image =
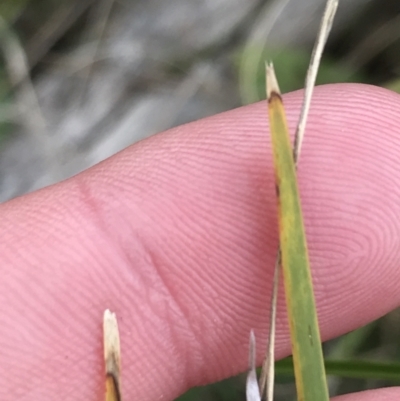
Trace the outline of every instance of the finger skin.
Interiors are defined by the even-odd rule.
[[[172,399],[191,386],[216,380],[246,370],[249,332],[253,328],[257,337],[260,362],[266,338],[272,272],[277,246],[276,203],[266,105],[259,103],[174,129],[139,143],[74,178],[0,206],[0,322],[0,363],[5,369],[0,378],[0,400],[101,400],[104,389],[102,353],[102,315],[106,307],[117,313],[121,337],[124,398],[141,400]],[[298,172],[322,337],[328,339],[360,326],[398,306],[400,299],[400,271],[398,264],[400,229],[400,176],[398,165],[400,150],[400,96],[382,89],[357,85],[332,85],[316,88]],[[278,312],[277,355],[282,358],[290,352],[282,291]],[[297,121],[302,93],[297,91],[284,97],[292,133]]]
[[[400,393],[400,387],[394,387],[392,388],[386,388],[375,390],[370,390],[357,393],[348,394],[341,396],[336,397],[331,400],[334,401],[391,401],[399,399]]]

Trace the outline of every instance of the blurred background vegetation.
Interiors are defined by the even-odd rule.
[[[264,60],[270,59],[274,61],[283,93],[302,88],[306,68],[325,0],[138,0],[3,0],[0,4],[0,167],[0,202],[68,177],[104,159],[136,141],[174,126],[259,100],[264,98]],[[400,87],[399,27],[400,17],[400,3],[392,0],[341,0],[338,12],[317,83],[342,82],[362,82],[396,89]]]
[[[313,42],[325,0],[216,0],[212,2],[192,0],[4,0],[0,4],[0,170],[0,201],[6,200],[73,175],[141,139],[171,127],[264,98],[264,59],[273,59],[283,93],[302,88]],[[400,92],[400,2],[391,0],[342,0],[317,83],[358,82],[382,86]],[[398,310],[376,322],[324,345],[329,365],[331,395],[399,383],[400,371],[396,363],[400,356],[399,338],[400,330]],[[181,397],[180,401],[227,401],[244,400],[244,375],[212,385],[193,389]],[[293,381],[289,362],[278,365],[277,399],[293,399]],[[362,362],[373,361],[376,365]]]

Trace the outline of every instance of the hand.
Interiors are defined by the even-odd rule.
[[[248,333],[252,327],[258,339],[259,363],[266,343],[272,271],[277,247],[277,213],[266,106],[264,102],[176,128],[139,143],[72,179],[1,205],[0,210],[0,350],[0,399],[5,401],[74,400],[102,400],[104,395],[104,369],[102,353],[102,314],[108,307],[118,315],[122,344],[122,384],[125,400],[171,400],[192,386],[218,380],[247,369]],[[322,336],[326,340],[361,326],[398,306],[400,299],[400,272],[398,258],[400,231],[400,136],[400,96],[382,89],[357,85],[332,85],[317,88],[300,160],[298,173]],[[286,317],[281,293],[276,350],[279,358],[290,354]],[[393,388],[348,395],[345,400],[392,400],[400,396],[400,390]],[[284,96],[292,133],[298,118],[301,92]]]

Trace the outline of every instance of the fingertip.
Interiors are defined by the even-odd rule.
[[[400,397],[400,387],[390,387],[378,389],[368,390],[356,393],[352,393],[339,396],[332,399],[332,401],[391,401],[397,399],[397,397]]]
[[[265,103],[259,103],[178,128],[138,144],[67,182],[32,195],[8,208],[8,221],[2,227],[4,271],[0,298],[13,299],[15,321],[3,309],[1,342],[13,363],[0,387],[6,395],[20,387],[34,401],[67,392],[74,400],[79,394],[90,395],[102,380],[99,347],[101,314],[110,304],[120,320],[123,372],[126,397],[134,395],[142,399],[173,398],[189,386],[226,377],[246,368],[249,328],[254,327],[261,344],[267,333],[266,311],[277,244],[276,206]],[[324,339],[340,334],[379,316],[400,302],[400,275],[396,258],[400,235],[400,175],[397,168],[400,143],[397,133],[400,126],[400,98],[390,92],[375,88],[355,85],[336,85],[316,88],[299,168],[299,179],[321,325]],[[285,311],[281,307],[278,320],[277,354],[282,356],[290,352]],[[297,121],[302,94],[298,92],[283,97],[292,132]],[[38,349],[48,358],[42,371],[25,369],[34,366]],[[72,326],[67,319],[78,310],[79,322]],[[16,240],[12,248],[5,245],[8,237]],[[76,364],[84,368],[80,375],[74,375]],[[25,327],[29,327],[29,342],[24,341]],[[32,319],[25,316],[26,304]],[[26,211],[21,218],[21,202]]]

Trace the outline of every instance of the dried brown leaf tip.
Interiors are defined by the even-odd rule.
[[[282,101],[281,94],[278,82],[275,73],[274,68],[272,63],[266,63],[266,91],[268,103],[277,98],[281,101]]]
[[[107,309],[104,313],[103,322],[104,350],[105,369],[106,377],[106,390],[105,401],[122,401],[121,394],[120,369],[121,364],[120,361],[120,342],[118,326],[116,315]]]

